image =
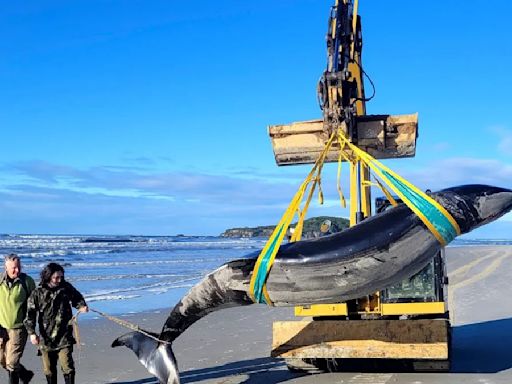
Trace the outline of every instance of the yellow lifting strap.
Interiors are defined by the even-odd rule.
[[[375,183],[369,182],[368,183],[369,185],[373,185],[378,186],[386,197],[386,198],[390,203],[393,206],[397,206],[398,204],[395,199],[389,191],[378,179],[374,177]]]
[[[338,140],[342,148],[347,147],[352,153],[352,157],[351,161],[355,161],[359,160],[366,164],[383,182],[399,196],[402,200],[422,221],[433,234],[443,247],[461,233],[460,229],[456,221],[445,208],[432,198],[367,153],[350,142],[341,129],[338,129]],[[391,203],[396,203],[389,192],[383,189],[384,193]]]
[[[393,190],[412,211],[417,215],[443,246],[460,234],[460,229],[457,223],[446,209],[429,196],[407,181],[367,153],[351,143],[341,129],[332,134],[312,169],[297,191],[288,207],[259,255],[254,267],[250,284],[250,295],[255,302],[273,305],[266,289],[266,281],[276,255],[294,216],[297,212],[299,218],[295,231],[290,241],[298,241],[301,237],[304,218],[315,189],[316,185],[320,185],[320,175],[327,154],[336,137],[340,146],[340,153],[338,159],[338,190],[343,207],[344,199],[340,184],[341,164],[343,160],[354,163],[360,161],[367,165],[382,181],[375,179],[377,184],[382,190],[392,205],[397,205],[396,201],[388,190],[384,187],[383,183]],[[310,189],[307,200],[302,210],[300,210],[300,204],[309,185]],[[322,193],[320,188],[319,197],[322,201]]]
[[[272,304],[265,286],[266,280],[272,266],[273,262],[294,215],[298,213],[299,217],[298,222],[293,235],[291,241],[295,241],[300,240],[304,217],[315,189],[316,185],[320,185],[320,175],[324,162],[326,156],[336,136],[335,132],[333,133],[309,174],[303,182],[294,196],[285,212],[278,223],[258,257],[252,275],[250,285],[250,293],[253,300],[258,303]],[[310,188],[308,198],[302,211],[300,209],[300,204],[309,185]],[[322,199],[321,193],[319,198]]]

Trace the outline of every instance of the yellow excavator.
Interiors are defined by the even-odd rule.
[[[349,302],[295,307],[295,315],[304,320],[274,322],[272,356],[285,358],[289,369],[311,372],[349,369],[355,365],[377,364],[385,362],[416,370],[449,371],[450,327],[447,304],[447,281],[443,250],[422,271],[410,278],[381,291]],[[317,91],[323,118],[283,125],[270,126],[268,131],[278,166],[314,163],[333,132],[341,127],[351,142],[377,159],[414,157],[418,128],[418,114],[400,115],[366,115],[366,102],[370,99],[365,94],[363,78],[367,77],[373,87],[363,68],[361,18],[358,14],[358,0],[337,0],[331,9],[327,37],[328,65],[320,79]],[[371,215],[371,187],[369,169],[361,162],[350,163],[350,226],[354,225]],[[340,146],[334,143],[326,156],[325,162],[338,162]],[[375,202],[376,213],[386,210],[390,203],[384,198],[378,198]]]

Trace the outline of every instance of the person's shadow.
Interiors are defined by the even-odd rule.
[[[453,334],[451,357],[451,373],[496,373],[512,368],[512,354],[510,350],[512,343],[512,318],[508,318],[453,327]],[[234,362],[219,366],[185,371],[180,373],[181,384],[184,384],[222,378],[237,375],[245,375],[242,382],[248,384],[275,384],[302,376],[302,374],[294,373],[287,370],[283,360],[266,357]],[[155,378],[147,378],[128,382],[118,382],[115,384],[159,384]],[[396,365],[387,368],[383,364],[382,371],[396,371]],[[344,371],[342,363],[339,370]],[[375,366],[371,369],[375,372]]]

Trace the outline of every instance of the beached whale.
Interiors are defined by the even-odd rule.
[[[321,238],[281,245],[265,284],[270,298],[276,306],[302,305],[322,303],[336,303],[361,297],[383,289],[420,271],[441,248],[441,244],[416,215],[403,203],[368,219],[344,231]],[[242,259],[229,262],[209,274],[189,291],[171,311],[160,334],[160,339],[170,343],[196,321],[214,311],[224,308],[253,304],[249,291],[251,276],[259,251]],[[430,195],[452,215],[460,228],[462,234],[497,219],[512,209],[512,190],[484,185],[467,185],[446,189]],[[169,344],[160,345],[143,335],[132,332],[115,340],[111,346],[124,345],[134,350],[142,364],[164,384],[179,383],[174,356]],[[156,361],[172,364],[155,371]]]

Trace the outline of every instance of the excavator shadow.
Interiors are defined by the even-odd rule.
[[[453,327],[452,364],[451,372],[460,373],[497,373],[512,368],[512,356],[510,350],[512,343],[512,318],[508,318],[477,323],[467,324]]]

